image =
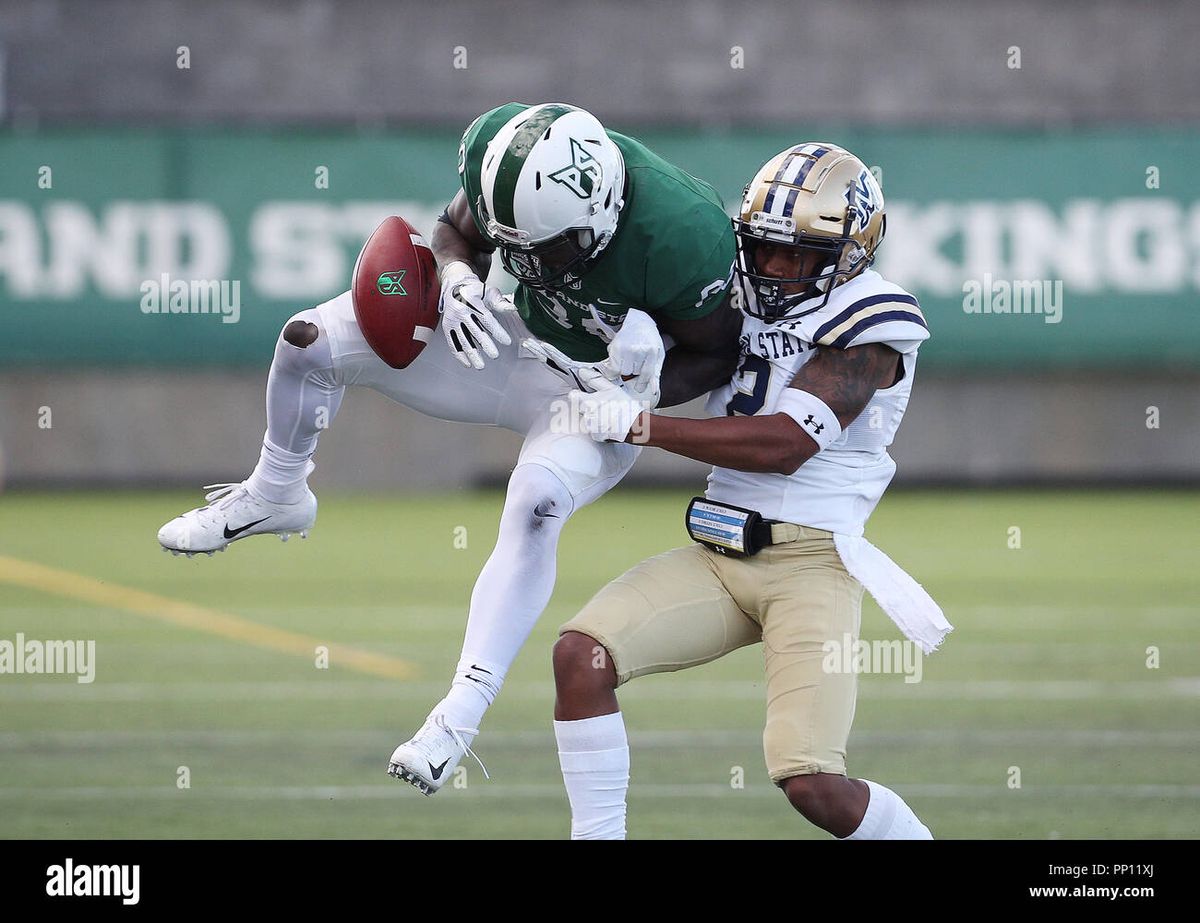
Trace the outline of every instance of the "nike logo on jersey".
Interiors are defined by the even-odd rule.
[[[251,522],[236,529],[231,530],[228,523],[225,526],[223,532],[224,538],[229,539],[234,538],[244,531],[265,521],[271,517],[269,516],[256,521]]]
[[[432,779],[436,781],[439,779],[443,772],[445,767],[449,761],[448,757],[442,764],[436,767],[430,762],[428,762]]]

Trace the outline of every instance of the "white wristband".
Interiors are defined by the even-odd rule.
[[[825,402],[811,393],[796,388],[786,387],[776,406],[776,412],[788,414],[817,444],[822,451],[842,435],[842,428],[834,412]]]

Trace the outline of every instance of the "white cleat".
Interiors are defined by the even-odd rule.
[[[411,739],[397,747],[390,758],[388,774],[411,784],[428,797],[435,794],[453,774],[463,756],[468,754],[478,762],[486,778],[490,778],[485,768],[462,735],[478,735],[478,729],[450,727],[443,716],[438,714],[429,716],[423,726]]]
[[[184,552],[189,558],[202,551],[210,556],[216,551],[224,551],[231,542],[259,534],[278,534],[285,542],[292,531],[306,538],[315,521],[318,503],[312,492],[306,488],[304,499],[294,504],[279,504],[268,501],[251,492],[243,483],[211,485],[205,486],[207,505],[187,512],[165,524],[158,532],[158,539],[164,550],[170,550],[174,556]]]

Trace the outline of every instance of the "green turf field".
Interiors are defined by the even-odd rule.
[[[680,513],[688,493],[620,490],[577,516],[564,532],[555,597],[517,663],[476,744],[493,780],[471,765],[464,786],[428,798],[384,775],[387,757],[441,695],[457,657],[470,587],[494,540],[501,494],[466,492],[434,496],[326,494],[311,539],[251,538],[210,559],[163,556],[153,536],[162,522],[201,499],[197,493],[13,493],[0,498],[0,639],[95,639],[96,682],[81,685],[69,676],[0,675],[0,837],[363,837],[367,838],[564,837],[569,821],[550,725],[552,693],[549,653],[556,627],[609,578],[645,556],[683,543]],[[890,494],[873,518],[868,535],[930,589],[957,628],[912,685],[898,675],[863,676],[849,753],[849,771],[899,791],[939,838],[1196,837],[1200,830],[1200,493],[928,491]],[[766,778],[761,749],[763,693],[759,652],[754,647],[690,672],[639,679],[621,691],[633,752],[630,837],[826,838],[795,814]],[[891,622],[869,601],[863,615],[864,638],[899,638]],[[329,669],[317,669],[310,643],[334,646]],[[337,645],[388,659],[346,664]],[[1008,548],[1012,526],[1021,529],[1021,548]],[[177,787],[179,767],[188,767],[190,788]],[[467,549],[454,548],[459,526],[466,528]],[[1158,648],[1159,668],[1146,667],[1150,646]]]

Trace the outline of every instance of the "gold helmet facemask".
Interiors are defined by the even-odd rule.
[[[852,154],[831,144],[808,143],[789,148],[764,165],[745,188],[740,213],[732,220],[737,244],[736,272],[742,285],[752,290],[752,296],[742,299],[745,312],[770,322],[803,316],[824,307],[834,288],[861,273],[871,264],[886,227],[882,194],[871,172]],[[759,257],[764,243],[796,252],[796,266],[813,266],[806,273],[791,277],[764,274]]]

